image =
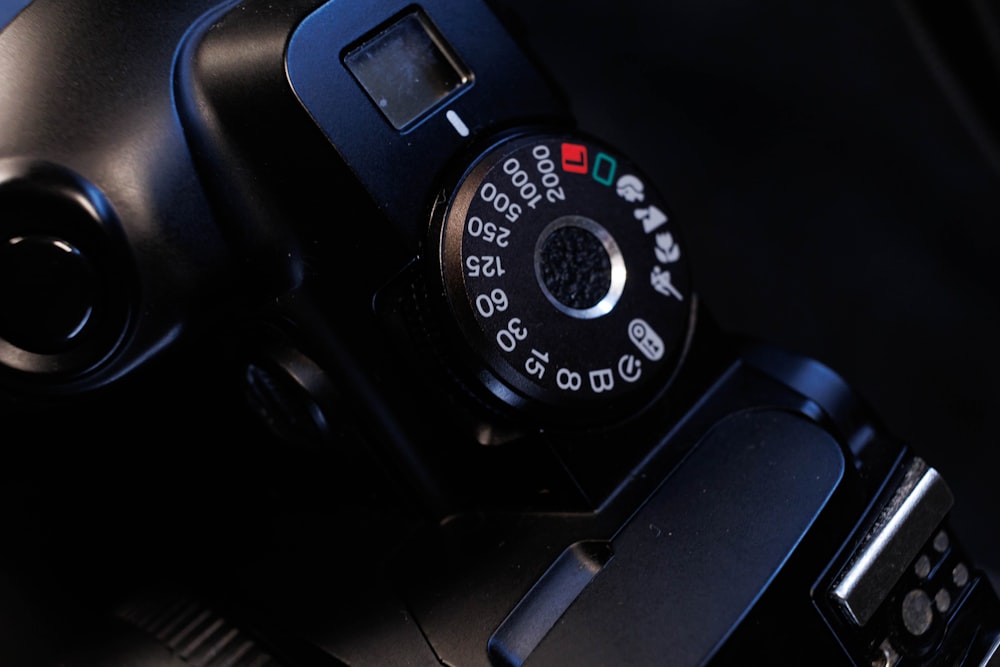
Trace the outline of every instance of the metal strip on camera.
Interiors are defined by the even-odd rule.
[[[914,458],[910,463],[899,485],[834,585],[831,596],[842,608],[849,619],[858,626],[864,626],[886,599],[906,568],[944,519],[954,503],[953,495],[942,477],[921,458]]]
[[[993,641],[986,655],[981,662],[979,667],[1000,667],[1000,637],[999,637]]]

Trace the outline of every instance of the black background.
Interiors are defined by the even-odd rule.
[[[697,289],[715,318],[728,330],[780,344],[820,360],[838,372],[869,401],[891,431],[908,441],[944,475],[956,497],[953,523],[967,547],[997,582],[1000,571],[1000,544],[996,528],[1000,496],[997,410],[1000,406],[1000,291],[995,273],[1000,257],[1000,180],[983,135],[966,122],[974,108],[958,106],[905,19],[911,6],[864,0],[805,2],[751,2],[735,0],[694,0],[597,2],[506,0],[496,3],[502,16],[517,24],[527,43],[568,94],[582,128],[602,136],[633,157],[658,182],[683,233]],[[960,48],[974,44],[977,34],[957,35]],[[934,20],[929,30],[943,29],[943,21]],[[958,12],[962,2],[945,3]]]

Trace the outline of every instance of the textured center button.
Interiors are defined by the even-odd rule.
[[[557,309],[573,317],[588,319],[605,315],[613,309],[622,293],[626,275],[625,265],[617,244],[606,229],[592,220],[583,216],[571,215],[561,217],[549,225],[541,234],[535,256],[535,267],[538,280],[544,294]]]

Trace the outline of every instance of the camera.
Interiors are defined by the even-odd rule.
[[[856,392],[824,364],[772,345],[742,340],[718,327],[696,293],[683,226],[642,166],[594,132],[578,127],[567,99],[492,8],[479,2],[318,0],[165,3],[161,6],[36,0],[15,6],[0,33],[0,276],[0,394],[10,432],[19,434],[8,474],[16,548],[0,565],[23,574],[9,598],[29,630],[10,640],[9,661],[28,664],[537,665],[712,665],[785,662],[839,665],[993,665],[1000,660],[1000,607],[992,587],[948,524],[954,494],[931,462],[887,431]]]

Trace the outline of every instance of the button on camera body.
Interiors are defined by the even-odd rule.
[[[0,303],[0,383],[43,393],[82,383],[114,355],[130,327],[135,306],[134,268],[118,221],[106,200],[93,186],[65,168],[37,161],[10,159],[0,161],[0,280],[4,286]]]

